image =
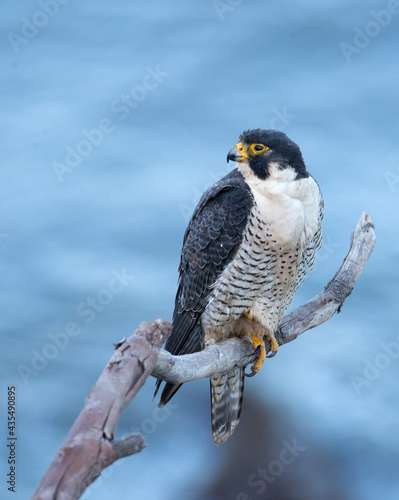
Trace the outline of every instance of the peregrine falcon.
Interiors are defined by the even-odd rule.
[[[208,344],[239,336],[249,337],[259,352],[258,359],[252,368],[253,375],[258,372],[266,356],[264,338],[270,341],[272,351],[279,349],[274,335],[281,324],[284,312],[291,304],[308,268],[313,268],[316,250],[320,248],[322,241],[323,198],[317,182],[308,173],[299,147],[281,131],[256,129],[243,132],[239,138],[239,143],[228,152],[227,159],[237,162],[237,167],[206,191],[201,198],[186,229],[179,268],[179,279],[171,332],[164,348],[175,355],[192,353],[203,349]],[[227,373],[217,373],[210,378],[211,392],[211,418],[213,438],[217,445],[226,441],[238,424],[242,405],[245,373],[243,368],[236,368]],[[166,383],[161,396],[159,406],[166,405],[182,384]],[[156,384],[158,392],[161,381]]]

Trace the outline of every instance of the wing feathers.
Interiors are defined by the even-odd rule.
[[[210,298],[213,285],[238,250],[253,202],[253,197],[250,190],[241,173],[235,169],[205,192],[196,208],[185,233],[179,269],[179,281],[172,326],[172,332],[164,347],[173,354],[183,354],[195,352],[203,348],[203,336],[200,322],[200,318]],[[161,404],[165,404],[177,390],[176,386],[167,383],[161,397]]]

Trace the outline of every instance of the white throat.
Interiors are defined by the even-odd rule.
[[[242,162],[238,167],[251,189],[260,215],[265,222],[269,224],[279,245],[283,247],[290,247],[300,242],[304,246],[312,239],[318,227],[320,192],[317,184],[311,176],[296,180],[296,171],[291,167],[279,168],[275,162],[269,165],[269,176],[264,180],[258,178],[254,173],[247,162]]]

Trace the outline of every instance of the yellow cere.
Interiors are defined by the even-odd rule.
[[[236,160],[238,161],[244,161],[245,159],[249,159],[249,157],[246,151],[247,151],[247,145],[244,144],[240,142],[241,143],[236,144],[235,148],[238,150],[236,151],[241,155],[241,159]]]

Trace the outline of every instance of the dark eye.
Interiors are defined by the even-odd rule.
[[[261,151],[265,148],[264,147],[263,145],[258,145],[258,144],[254,146],[254,150],[257,151]]]

